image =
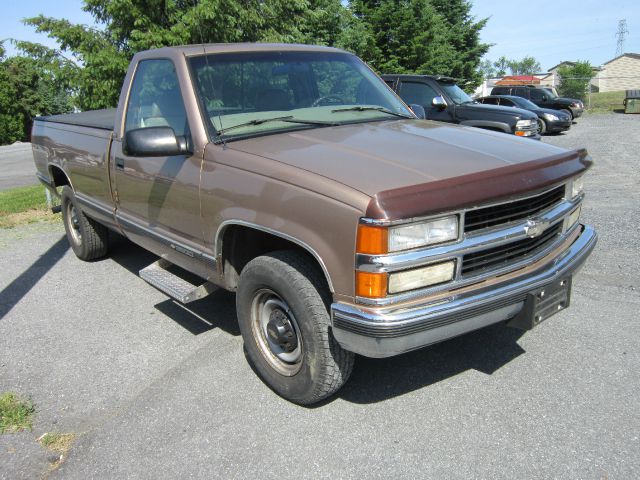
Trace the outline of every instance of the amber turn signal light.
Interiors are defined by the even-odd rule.
[[[358,225],[357,243],[356,248],[357,253],[370,254],[384,254],[388,252],[388,231],[386,227],[366,225]]]
[[[374,273],[358,271],[356,273],[356,295],[361,297],[374,298],[382,298],[387,295],[388,283],[388,275],[385,273]]]

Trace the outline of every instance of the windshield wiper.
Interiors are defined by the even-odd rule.
[[[255,126],[274,121],[289,123],[294,123],[310,125],[327,126],[336,126],[340,124],[336,122],[315,121],[311,120],[296,119],[291,115],[288,116],[276,117],[261,119],[256,119],[246,122],[217,130],[218,135],[221,135],[229,131],[240,128],[250,126]]]
[[[388,114],[403,118],[411,119],[415,119],[415,117],[408,115],[395,112],[384,107],[362,106],[353,106],[355,107],[350,107],[335,109],[331,110],[331,112],[361,111],[377,111]]]

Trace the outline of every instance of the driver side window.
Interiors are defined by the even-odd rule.
[[[406,104],[417,104],[422,106],[425,108],[431,108],[432,99],[439,95],[434,89],[425,83],[409,82],[402,82],[400,91],[400,95]]]
[[[543,94],[540,90],[537,90],[531,89],[531,99],[534,100],[542,100]]]
[[[187,129],[187,118],[174,65],[170,60],[162,59],[160,60],[145,60],[140,62],[137,67],[129,98],[126,112],[125,133],[134,129],[164,126],[168,126],[172,128],[177,136],[184,136]]]

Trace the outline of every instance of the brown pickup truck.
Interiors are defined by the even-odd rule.
[[[161,257],[139,272],[142,278],[184,304],[202,298],[219,287],[236,292],[237,314],[248,358],[267,385],[287,399],[300,404],[316,403],[337,391],[350,376],[355,353],[375,358],[396,355],[499,322],[527,330],[569,305],[571,279],[597,243],[594,229],[579,223],[583,195],[582,176],[592,162],[585,150],[571,151],[489,131],[417,119],[413,112],[358,57],[338,49],[300,45],[236,44],[167,48],[135,54],[125,80],[117,109],[38,118],[31,137],[39,179],[59,196],[68,240],[79,259],[92,260],[107,255],[110,228]]]

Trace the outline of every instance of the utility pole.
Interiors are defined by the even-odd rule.
[[[617,32],[615,35],[617,39],[616,58],[624,53],[624,48],[625,36],[629,33],[627,29],[626,19],[619,20]]]

